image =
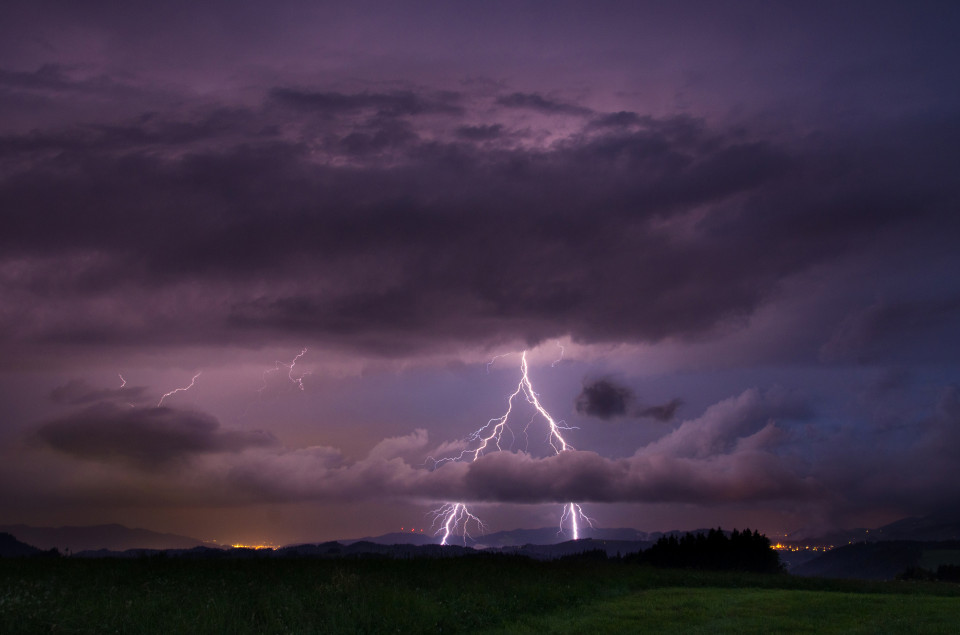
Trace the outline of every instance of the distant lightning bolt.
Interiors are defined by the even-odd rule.
[[[486,371],[488,375],[491,367],[496,361],[496,360],[507,356],[513,353],[504,353],[506,354],[501,354],[494,356],[491,360],[486,363]]]
[[[556,343],[560,350],[560,354],[558,358],[551,365],[551,367],[555,367],[562,361],[564,357],[564,353],[565,349],[558,339]]]
[[[521,355],[521,377],[516,390],[508,398],[507,409],[503,415],[491,419],[482,427],[469,435],[466,439],[469,443],[477,442],[476,448],[463,450],[459,455],[434,460],[435,466],[452,461],[476,461],[485,451],[502,450],[501,441],[504,431],[509,430],[507,423],[513,410],[514,400],[521,393],[548,425],[548,443],[556,454],[575,449],[562,437],[562,432],[576,429],[566,425],[563,421],[557,422],[542,405],[530,379],[525,350]],[[468,524],[472,522],[483,530],[483,523],[461,503],[447,503],[431,512],[436,530],[434,535],[444,534],[440,544],[445,545],[452,534],[460,532],[465,542],[468,537]],[[577,503],[565,504],[560,523],[561,533],[565,523],[569,524],[574,539],[579,539],[580,521],[592,526],[592,519],[586,516]],[[487,369],[498,358],[505,355],[499,355],[487,363]]]
[[[181,388],[177,388],[163,395],[158,402],[157,407],[161,406],[165,398],[177,393],[186,391],[193,387],[197,379],[201,374],[201,372],[197,372],[193,377],[189,385]]]
[[[262,375],[263,383],[257,392],[262,395],[268,384],[267,377],[270,373],[279,372],[280,368],[284,367],[288,369],[287,375],[290,382],[294,384],[302,391],[304,390],[303,378],[313,373],[309,371],[303,372],[298,376],[294,377],[294,369],[298,360],[306,354],[308,348],[304,348],[288,363],[284,363],[276,360],[274,368],[267,369]]]
[[[311,373],[307,372],[302,374],[296,378],[293,377],[293,370],[298,360],[307,352],[307,348],[303,348],[299,354],[295,356],[289,365],[288,377],[290,381],[296,384],[302,392],[304,390],[303,381],[303,377]]]
[[[121,384],[118,390],[123,390],[127,383],[124,377],[118,371],[118,376],[121,380]],[[136,408],[135,404],[131,403],[132,402],[127,402],[128,406],[132,407],[130,408]]]

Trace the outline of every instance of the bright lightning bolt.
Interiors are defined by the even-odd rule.
[[[564,510],[561,517],[560,526],[560,531],[557,533],[562,533],[562,529],[564,521],[569,521],[571,528],[571,533],[574,540],[579,539],[579,523],[582,521],[592,528],[593,526],[593,520],[586,515],[579,504],[574,503],[570,503],[564,506]]]
[[[164,394],[160,399],[156,407],[160,407],[165,399],[170,396],[179,392],[183,392],[188,390],[193,387],[197,379],[201,374],[201,372],[197,372],[193,377],[189,385],[185,387],[178,388]]]
[[[449,538],[459,527],[465,543],[467,539],[471,537],[469,533],[469,527],[471,523],[475,524],[482,534],[487,529],[478,517],[471,513],[463,503],[446,503],[439,508],[430,512],[433,521],[430,529],[438,527],[434,535],[444,534],[440,543],[445,546]]]
[[[521,377],[516,389],[508,398],[507,408],[503,415],[491,419],[483,426],[468,436],[466,441],[478,444],[472,449],[463,450],[460,455],[434,460],[435,466],[452,461],[475,461],[485,452],[493,449],[502,450],[501,441],[504,431],[509,430],[507,424],[514,407],[514,399],[523,394],[526,400],[548,424],[548,443],[556,454],[574,449],[564,438],[562,432],[575,429],[555,420],[540,402],[529,376],[529,369],[525,350],[521,355]],[[461,503],[447,503],[431,512],[434,522],[431,528],[438,527],[433,535],[443,534],[441,544],[445,545],[452,534],[460,532],[465,542],[468,537],[468,523],[474,523],[482,530],[484,524]],[[592,527],[592,519],[586,516],[579,505],[572,502],[564,506],[560,522],[561,533],[565,523],[569,524],[574,539],[579,539],[581,521]],[[495,360],[505,355],[499,355],[487,363],[487,371]]]

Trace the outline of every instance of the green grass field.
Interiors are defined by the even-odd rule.
[[[310,560],[306,559],[198,560],[159,558],[136,560],[0,559],[0,633],[288,633],[557,632],[810,633],[955,632],[960,620],[960,585],[924,583],[890,583],[812,580],[788,576],[662,570],[614,562],[537,562],[517,559],[480,557],[437,560]]]

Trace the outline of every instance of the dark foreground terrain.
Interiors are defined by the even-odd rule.
[[[599,632],[864,632],[953,632],[960,620],[960,584],[914,582],[863,582],[801,578],[786,575],[670,570],[615,560],[584,558],[546,562],[500,555],[433,559],[289,559],[197,560],[163,557],[134,559],[0,558],[0,633],[160,633]]]

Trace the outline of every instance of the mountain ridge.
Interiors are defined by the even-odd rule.
[[[18,540],[41,550],[57,549],[63,552],[95,551],[100,550],[122,551],[134,549],[158,550],[171,549],[185,550],[197,547],[220,548],[227,547],[192,537],[140,528],[130,528],[117,523],[83,526],[37,527],[22,524],[0,525],[0,532],[8,533]],[[933,541],[960,540],[960,513],[945,512],[922,517],[907,517],[874,529],[859,528],[817,535],[799,530],[787,536],[788,543],[799,545],[830,545],[839,546],[853,543],[889,541]],[[572,539],[553,526],[534,529],[519,528],[448,540],[449,544],[481,549],[506,549],[534,545],[544,547],[568,542]],[[710,529],[679,530],[648,532],[630,528],[586,528],[581,529],[581,539],[651,543],[665,536],[681,536],[687,533],[706,533]],[[365,542],[381,545],[430,545],[439,543],[439,537],[425,532],[391,532],[382,535],[338,540],[343,545]],[[284,545],[320,544],[309,540]]]
[[[163,533],[141,528],[131,528],[115,523],[98,525],[80,526],[38,527],[21,524],[0,526],[0,531],[12,535],[18,540],[43,550],[47,550],[55,548],[62,552],[76,552],[103,549],[117,550],[136,549],[187,549],[206,544],[202,540],[170,533]]]

